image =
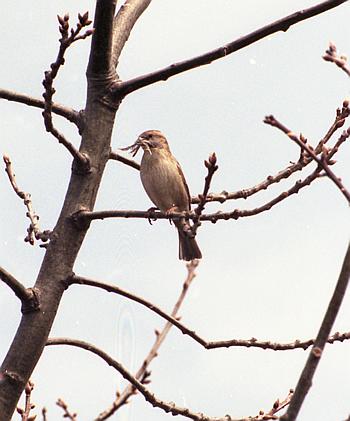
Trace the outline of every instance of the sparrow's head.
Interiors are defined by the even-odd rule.
[[[164,149],[169,151],[168,143],[164,135],[160,131],[156,130],[148,130],[139,135],[139,136],[134,144],[125,148],[122,148],[122,150],[129,150],[132,154],[132,156],[135,156],[140,148],[141,146],[143,150],[152,154],[152,151]]]
[[[142,147],[144,151],[148,151],[148,152],[152,153],[152,150],[157,149],[164,149],[169,150],[168,142],[167,141],[165,137],[160,131],[156,130],[149,130],[144,132],[140,135],[139,136],[136,142],[136,144]]]

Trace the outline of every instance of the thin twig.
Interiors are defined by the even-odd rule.
[[[56,405],[63,409],[64,413],[63,417],[68,419],[71,421],[76,421],[77,419],[77,414],[75,413],[71,413],[68,409],[68,407],[66,403],[60,398],[59,398],[56,403]]]
[[[348,285],[350,274],[350,243],[349,243],[338,280],[321,325],[317,336],[304,368],[301,374],[289,407],[285,415],[281,416],[281,420],[286,421],[294,421],[297,417],[303,402],[312,384],[312,380],[317,368],[319,362],[321,358],[331,330],[340,308]]]
[[[123,296],[144,306],[169,322],[184,334],[189,336],[206,349],[237,347],[259,348],[263,349],[280,350],[306,349],[315,343],[312,339],[305,341],[296,340],[290,343],[275,343],[268,341],[258,341],[255,337],[248,340],[240,340],[236,339],[215,341],[208,341],[199,336],[195,331],[188,328],[173,316],[168,314],[152,303],[143,298],[122,289],[114,285],[91,279],[74,275],[64,282],[68,286],[74,284],[91,286],[102,289],[110,293],[114,293]],[[337,333],[327,339],[329,343],[340,342],[350,339],[350,332],[341,334]]]
[[[349,76],[350,76],[350,68],[347,61],[347,57],[343,55],[338,55],[336,45],[332,43],[330,43],[328,49],[327,49],[323,58],[325,61],[332,62],[338,66],[340,68]]]
[[[20,415],[22,421],[34,421],[36,417],[36,415],[30,415],[31,410],[35,408],[35,406],[31,401],[31,394],[34,387],[34,383],[33,383],[29,380],[26,385],[25,388],[25,408],[23,409],[17,407],[17,411]]]
[[[84,173],[90,171],[90,161],[86,154],[79,152],[72,143],[68,141],[62,133],[61,133],[54,127],[52,117],[52,109],[53,105],[52,98],[55,92],[53,86],[53,82],[60,68],[65,63],[64,55],[68,47],[75,42],[79,40],[84,39],[92,34],[94,30],[87,30],[84,34],[80,34],[80,31],[85,27],[91,24],[91,22],[88,18],[88,11],[83,15],[78,14],[79,21],[75,29],[72,28],[69,33],[69,15],[67,14],[63,17],[58,16],[59,25],[59,30],[61,34],[59,51],[55,61],[50,66],[50,70],[44,72],[45,76],[43,81],[43,85],[45,89],[43,96],[45,101],[43,114],[46,131],[52,134],[72,155],[80,171]]]
[[[278,416],[274,415],[278,412],[287,406],[288,406],[293,395],[294,392],[291,388],[286,398],[282,401],[278,399],[275,401],[271,409],[266,413],[264,411],[260,411],[259,415],[250,419],[253,421],[257,420],[261,421],[274,420],[278,420]]]
[[[165,339],[173,324],[168,321],[160,332],[156,331],[156,339],[151,349],[138,370],[134,376],[137,379],[144,383],[148,378],[150,374],[148,368],[153,359],[158,355],[158,350]],[[117,393],[116,399],[109,408],[102,412],[94,421],[104,421],[112,415],[122,406],[128,403],[129,398],[135,393],[135,389],[132,385],[128,385],[121,393]],[[181,293],[171,313],[171,317],[175,318],[186,296],[188,290],[192,282],[196,275],[195,270],[199,264],[199,260],[193,260],[186,265],[188,271],[186,279],[183,285]]]
[[[30,225],[27,231],[27,235],[23,241],[28,242],[32,245],[34,245],[35,239],[40,240],[44,242],[48,241],[51,233],[49,230],[41,231],[39,225],[39,216],[34,212],[30,194],[23,191],[19,188],[16,182],[15,175],[12,167],[12,163],[10,157],[4,154],[3,159],[6,167],[5,170],[7,174],[12,187],[15,192],[23,201],[27,209],[26,216],[31,220]]]
[[[118,161],[123,163],[137,170],[140,170],[140,164],[133,160],[125,157],[115,152],[110,152],[109,159]]]
[[[330,168],[328,164],[328,160],[327,153],[322,153],[322,157],[319,157],[312,147],[308,144],[306,139],[301,134],[299,137],[297,136],[285,126],[278,121],[274,116],[270,115],[265,118],[264,122],[283,131],[289,138],[293,141],[309,156],[318,164],[319,168],[322,168],[327,175],[336,185],[342,193],[346,198],[350,205],[350,193],[344,186],[341,181]]]
[[[120,98],[134,91],[154,83],[165,80],[173,76],[178,74],[200,66],[209,64],[214,61],[250,45],[267,36],[279,31],[287,31],[289,27],[297,23],[315,16],[340,5],[348,0],[328,0],[306,9],[298,11],[263,27],[232,42],[221,47],[193,58],[181,62],[175,63],[165,68],[129,80],[124,82],[118,82],[113,88],[112,93],[116,98]]]
[[[193,235],[196,235],[197,230],[201,223],[200,219],[206,204],[209,190],[214,173],[218,170],[218,165],[216,164],[217,160],[215,153],[212,153],[209,157],[208,162],[206,159],[204,162],[208,172],[205,178],[204,188],[202,194],[198,195],[199,201],[198,206],[194,209],[194,213],[197,217],[194,221],[194,223],[191,228]]]

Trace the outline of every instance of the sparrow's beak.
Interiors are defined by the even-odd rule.
[[[151,147],[152,143],[150,140],[141,136],[140,135],[135,143],[138,147],[142,147],[144,151],[147,151],[152,155]]]

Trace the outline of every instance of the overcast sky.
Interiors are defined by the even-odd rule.
[[[297,134],[302,132],[313,146],[322,138],[334,119],[336,109],[349,95],[349,79],[339,68],[321,59],[331,40],[341,52],[350,53],[349,32],[350,3],[292,27],[285,33],[279,32],[225,58],[131,94],[123,102],[117,114],[112,143],[113,150],[131,144],[142,131],[155,128],[165,132],[173,152],[181,164],[192,195],[202,192],[206,172],[203,161],[215,150],[219,167],[211,187],[212,192],[233,191],[251,187],[298,159],[299,148],[279,131],[262,123],[264,115],[272,114]],[[349,211],[345,198],[325,177],[261,215],[214,224],[203,223],[196,237],[204,255],[181,312],[182,322],[208,340],[255,338],[280,342],[315,338],[338,276],[349,237]],[[277,398],[283,399],[296,384],[309,352],[300,350],[279,352],[237,348],[207,351],[174,329],[152,364],[151,391],[161,398],[212,416],[255,416],[260,409],[268,410]],[[279,18],[318,2],[309,0],[184,1],[154,0],[136,25],[120,59],[118,73],[123,81],[218,47]],[[185,264],[177,260],[177,233],[164,219],[150,226],[146,220],[109,220],[93,222],[74,267],[75,273],[110,282],[142,296],[170,313],[186,275]],[[67,336],[89,341],[109,352],[132,371],[137,369],[154,341],[154,329],[163,327],[163,320],[133,302],[97,290],[75,286],[65,293],[51,336]],[[71,160],[67,151],[45,132],[40,110],[0,100],[0,151],[11,156],[20,188],[30,192],[43,229],[54,228],[69,180]],[[59,36],[56,15],[69,12],[73,24],[79,11],[94,13],[94,1],[75,0],[17,2],[1,0],[7,19],[2,19],[0,87],[41,97],[43,73],[57,55]],[[46,349],[32,377],[36,386],[33,398],[38,408],[48,407],[48,421],[58,420],[63,412],[54,405],[59,396],[65,400],[81,421],[91,420],[113,401],[116,389],[124,384],[118,374],[90,353],[76,349],[54,347]],[[349,414],[350,367],[348,342],[327,347],[299,419],[303,421],[314,419],[332,421],[344,420]],[[34,283],[45,250],[23,242],[28,224],[23,204],[14,194],[2,169],[0,179],[1,216],[0,229],[0,264],[29,287]],[[151,205],[135,170],[113,161],[107,165],[95,209],[148,209]],[[72,45],[57,79],[55,100],[78,110],[84,108],[86,88],[85,72],[89,53],[90,39]],[[0,283],[0,355],[4,357],[20,319],[20,304],[7,287]],[[206,206],[206,211],[250,209],[263,204],[311,172],[314,166],[249,199]],[[172,416],[152,407],[139,395],[113,419],[166,421]],[[340,150],[334,170],[350,189],[349,143]],[[350,301],[347,293],[333,332],[349,331]],[[74,127],[56,116],[53,121],[78,146],[80,138]]]

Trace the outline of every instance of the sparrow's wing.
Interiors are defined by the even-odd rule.
[[[180,165],[177,160],[176,162],[177,168],[183,183],[188,199],[188,207],[189,211],[191,207],[191,198],[188,186],[184,175]]]

